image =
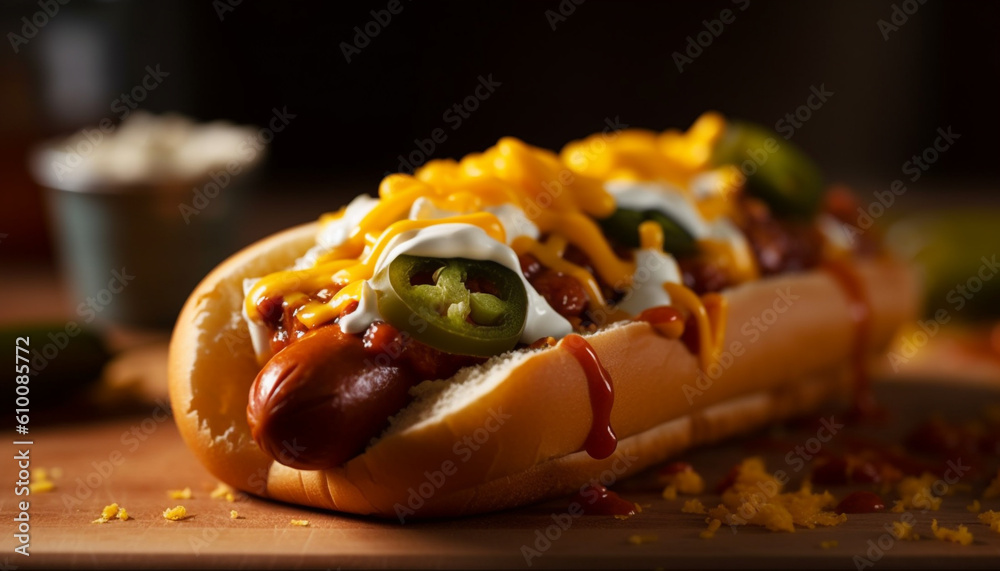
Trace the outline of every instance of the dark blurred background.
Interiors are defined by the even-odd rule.
[[[266,125],[277,108],[296,116],[268,147],[269,156],[241,243],[295,222],[307,221],[360,192],[374,193],[383,174],[393,170],[439,127],[447,137],[428,154],[431,158],[456,157],[487,147],[505,134],[551,149],[604,127],[607,119],[652,129],[685,128],[705,109],[770,125],[807,102],[813,87],[833,93],[794,134],[793,140],[815,157],[831,179],[878,190],[900,177],[903,162],[932,143],[938,128],[951,126],[962,138],[903,198],[916,201],[922,193],[963,189],[963,196],[989,201],[997,188],[995,136],[1000,130],[994,85],[1000,69],[996,29],[1000,8],[995,2],[825,1],[582,2],[400,2],[396,15],[387,13],[388,0],[360,3],[186,1],[43,1],[4,2],[0,22],[6,41],[0,50],[0,163],[4,200],[0,215],[0,256],[45,261],[52,256],[41,198],[25,167],[27,151],[39,141],[122,115],[118,99],[158,66],[166,77],[137,107],[152,112],[178,111],[200,120],[227,119],[241,124]],[[474,94],[482,76],[500,83],[461,123],[447,110]],[[689,39],[718,26],[723,9],[733,16],[700,52],[689,51]],[[678,72],[673,52],[695,56]],[[48,4],[59,9],[53,17],[37,17]],[[25,21],[46,22],[32,33]]]

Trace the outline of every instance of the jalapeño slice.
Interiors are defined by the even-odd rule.
[[[514,348],[525,326],[528,304],[526,291],[520,278],[515,272],[495,262],[461,258],[445,259],[405,255],[400,255],[374,277],[372,283],[376,292],[379,312],[389,324],[409,334],[416,340],[447,353],[487,357],[499,354]]]
[[[679,256],[693,255],[697,252],[697,242],[691,234],[670,217],[656,210],[641,211],[619,208],[609,217],[598,221],[606,236],[627,247],[636,248],[640,246],[639,225],[646,221],[654,221],[660,226],[663,232],[664,243],[663,247],[666,252]]]

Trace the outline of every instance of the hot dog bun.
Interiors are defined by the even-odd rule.
[[[613,380],[615,395],[612,424],[619,437],[618,452],[600,461],[580,450],[592,422],[587,383],[581,366],[561,346],[509,353],[460,372],[448,381],[424,382],[413,389],[417,399],[395,417],[389,429],[363,453],[339,468],[320,471],[295,470],[272,460],[252,440],[246,418],[249,390],[259,369],[241,313],[244,280],[287,267],[313,244],[318,225],[309,223],[266,238],[226,260],[200,283],[183,308],[171,341],[169,370],[171,402],[184,440],[217,478],[241,490],[289,502],[359,514],[407,518],[462,515],[508,508],[575,491],[602,473],[620,478],[649,467],[688,447],[744,432],[774,420],[806,412],[835,397],[848,395],[852,387],[852,348],[857,334],[849,296],[829,272],[817,271],[762,279],[725,291],[730,309],[721,364],[698,382],[697,360],[680,341],[666,339],[644,321],[613,325],[587,337]],[[915,314],[918,288],[909,269],[889,259],[858,261],[853,267],[872,311],[865,349],[870,357],[886,347],[898,326]]]

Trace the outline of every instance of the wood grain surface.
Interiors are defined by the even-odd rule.
[[[401,524],[320,512],[244,496],[233,502],[208,497],[216,482],[185,448],[172,421],[152,402],[143,414],[80,425],[54,426],[32,432],[31,465],[60,473],[51,492],[30,495],[30,558],[15,554],[12,532],[19,499],[13,495],[16,466],[10,455],[0,463],[0,473],[7,485],[1,499],[4,524],[2,564],[23,567],[128,568],[342,568],[355,567],[528,568],[522,547],[548,547],[530,561],[531,567],[694,568],[857,568],[854,556],[869,557],[870,542],[888,544],[883,527],[899,514],[852,515],[842,526],[777,534],[753,527],[722,528],[713,539],[699,539],[705,516],[680,513],[684,497],[671,501],[662,499],[653,473],[616,484],[619,494],[644,506],[642,513],[623,521],[604,516],[582,516],[565,531],[550,527],[569,502],[565,499],[503,513],[452,520]],[[873,568],[1000,568],[1000,537],[964,508],[982,490],[982,483],[969,482],[974,490],[945,498],[941,512],[914,513],[922,541],[892,541]],[[993,388],[892,384],[879,386],[881,399],[892,406],[894,421],[887,426],[855,429],[865,436],[896,438],[915,420],[935,410],[954,417],[969,416],[989,402],[1000,402],[1000,392]],[[739,459],[754,453],[766,456],[769,469],[790,468],[782,459],[796,442],[805,442],[810,431],[783,429],[685,455],[712,487]],[[974,545],[962,546],[929,538],[932,517],[945,525],[967,524],[975,537]],[[92,523],[105,505],[115,502],[127,508],[130,520]],[[177,522],[162,518],[163,509],[182,503],[193,517]],[[167,489],[192,488],[192,499],[170,500]],[[708,506],[718,504],[718,497],[707,492],[699,497]],[[637,546],[628,541],[635,534],[652,540]],[[984,509],[1000,509],[1000,500],[984,501]],[[308,527],[292,526],[291,519],[308,519]],[[820,542],[836,540],[839,545],[824,550]],[[230,518],[230,510],[237,510],[241,519]],[[538,540],[547,532],[556,540]],[[832,490],[840,498],[847,490]]]

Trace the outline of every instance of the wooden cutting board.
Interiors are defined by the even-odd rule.
[[[976,537],[973,546],[961,546],[932,539],[904,543],[888,539],[882,526],[898,518],[897,514],[854,515],[842,526],[777,534],[754,527],[722,528],[713,539],[700,539],[705,517],[679,512],[684,499],[663,500],[651,474],[626,481],[616,488],[625,497],[644,506],[643,512],[626,520],[597,516],[578,517],[566,531],[550,526],[568,505],[565,499],[498,514],[452,520],[400,524],[321,512],[244,496],[233,502],[208,497],[216,483],[184,446],[172,421],[151,403],[145,416],[32,431],[31,465],[60,473],[51,492],[30,495],[30,558],[15,553],[12,531],[20,497],[13,495],[16,467],[10,456],[0,464],[6,487],[1,504],[6,529],[0,561],[8,565],[87,568],[246,567],[252,568],[437,567],[452,568],[529,567],[522,548],[540,549],[541,555],[530,559],[530,567],[700,568],[711,567],[856,569],[855,556],[873,558],[874,568],[1000,568],[1000,534],[991,531],[964,508],[980,490],[945,498],[941,512],[915,513],[918,533],[929,539],[931,518],[949,526],[967,524]],[[967,415],[988,402],[1000,402],[997,388],[891,384],[880,386],[881,398],[898,412],[892,425],[879,430],[886,436],[905,430],[906,425],[936,409],[950,415]],[[761,452],[761,435],[685,455],[712,486],[741,458]],[[104,506],[115,502],[127,508],[130,520],[91,524]],[[193,517],[177,522],[164,520],[162,510],[182,503]],[[170,500],[166,490],[191,487],[192,499]],[[780,468],[784,450],[766,450],[770,469]],[[800,436],[783,432],[778,447],[787,446]],[[719,499],[706,492],[700,499],[713,506]],[[650,541],[636,546],[628,540],[637,534]],[[308,519],[308,527],[291,526],[291,519]],[[984,502],[984,509],[1000,509],[1000,501]],[[838,546],[824,549],[820,542],[836,539]],[[230,510],[238,510],[239,519],[231,519]]]

